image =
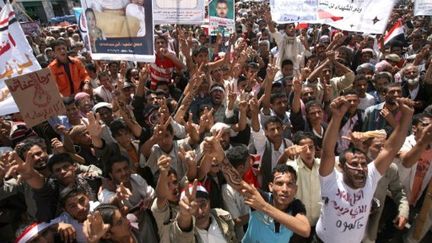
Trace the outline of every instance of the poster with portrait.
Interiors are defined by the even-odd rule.
[[[155,24],[177,24],[198,25],[204,23],[205,7],[205,0],[153,0],[153,16]]]
[[[136,0],[81,0],[84,18],[84,23],[79,24],[81,31],[85,33],[87,37],[84,41],[89,44],[93,59],[100,60],[123,60],[143,62],[155,62],[154,50],[152,1]]]
[[[222,34],[224,36],[228,36],[235,32],[235,17],[234,0],[213,0],[208,4],[209,24],[209,29],[210,35],[214,36],[218,34]]]

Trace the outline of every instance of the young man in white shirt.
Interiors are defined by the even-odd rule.
[[[408,200],[411,207],[410,218],[419,217],[421,207],[425,205],[426,200],[430,200],[427,195],[422,200],[422,196],[428,188],[432,179],[432,151],[431,147],[432,141],[432,115],[425,113],[414,116],[412,127],[413,134],[407,137],[400,153],[401,163],[399,166],[401,181],[407,193]],[[420,242],[432,227],[432,210],[429,210],[423,223],[422,228],[416,236],[415,232],[419,221],[415,219],[404,241],[408,243]]]
[[[340,165],[343,172],[338,172],[335,168],[335,153],[334,151],[338,137],[341,121],[350,106],[345,97],[337,97],[330,105],[332,116],[323,141],[323,147],[319,171],[320,177],[322,204],[321,214],[316,227],[316,242],[330,242],[335,243],[346,242],[348,238],[350,242],[361,242],[363,238],[371,206],[372,199],[379,180],[386,171],[402,145],[410,124],[412,116],[414,111],[409,100],[402,98],[396,98],[398,108],[402,114],[400,121],[380,152],[374,162],[368,163],[366,154],[359,150],[353,149],[343,152],[340,156]]]
[[[244,227],[248,222],[249,218],[249,214],[250,208],[245,204],[243,196],[234,188],[229,184],[224,184],[222,187],[222,195],[225,208],[231,214],[235,224],[235,228],[237,239],[242,239],[245,232]],[[228,150],[226,154],[227,158],[231,164],[239,173],[243,177],[248,170],[252,158],[251,158],[246,145],[240,145],[234,146]]]
[[[320,159],[315,157],[316,151],[315,147],[316,141],[314,137],[311,133],[299,131],[293,137],[293,141],[294,145],[285,150],[285,156],[281,156],[282,162],[280,159],[279,163],[285,163],[293,168],[297,173],[298,178],[297,181],[297,189],[296,198],[300,200],[305,205],[306,213],[306,217],[308,218],[309,222],[312,227],[311,232],[315,232],[315,226],[320,215],[321,203],[319,175],[318,171],[320,164]],[[293,160],[286,160],[287,156],[293,158]]]

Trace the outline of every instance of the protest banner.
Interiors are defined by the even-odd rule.
[[[320,23],[326,24],[342,30],[367,33],[372,34],[383,34],[394,5],[396,0],[320,0],[318,4],[318,19]]]
[[[87,33],[87,38],[83,41],[89,44],[93,59],[98,60],[123,60],[143,62],[154,62],[155,58],[154,53],[153,22],[152,7],[154,2],[150,1],[144,1],[143,5],[133,3],[129,0],[81,0],[82,7],[84,15],[84,24],[81,24],[81,30]]]
[[[17,106],[12,97],[4,81],[7,79],[31,72],[40,70],[40,66],[33,54],[33,51],[26,39],[25,35],[17,20],[11,5],[9,4],[1,4],[2,8],[0,14],[0,92],[0,115],[4,115],[14,113],[19,111]]]
[[[224,36],[228,36],[235,32],[235,23],[234,16],[235,18],[234,0],[213,0],[208,4],[209,22],[209,29],[210,35],[214,36],[219,33]]]
[[[414,4],[414,16],[432,16],[432,1],[428,0],[416,0]]]
[[[201,24],[204,22],[205,4],[205,0],[184,0],[180,1],[174,0],[153,0],[153,16],[155,24],[187,24],[192,25],[197,24]]]
[[[35,36],[39,35],[40,33],[40,22],[38,21],[34,21],[30,22],[26,22],[20,23],[21,27],[26,35]]]
[[[54,78],[49,68],[46,68],[41,70],[9,79],[5,81],[14,99],[27,126],[32,127],[48,119],[53,116],[62,115],[66,114],[66,110],[61,97]]]
[[[270,0],[270,5],[272,18],[276,23],[280,24],[298,22],[304,22],[311,23],[317,21],[317,16],[318,0]]]

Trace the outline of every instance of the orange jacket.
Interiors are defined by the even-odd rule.
[[[56,81],[59,90],[61,94],[65,97],[74,95],[81,91],[81,86],[84,81],[91,80],[87,73],[84,66],[81,61],[75,58],[68,57],[69,59],[69,66],[70,72],[72,79],[74,88],[74,92],[72,93],[68,76],[65,70],[63,65],[56,60],[56,59],[50,63],[48,67],[49,67]]]

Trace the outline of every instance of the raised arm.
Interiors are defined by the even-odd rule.
[[[327,176],[332,173],[334,169],[335,161],[335,149],[336,143],[339,137],[339,131],[341,123],[342,118],[349,108],[349,104],[343,95],[342,97],[338,97],[334,99],[330,106],[332,114],[331,119],[329,123],[322,142],[322,151],[321,162],[319,170],[319,174],[323,177]]]
[[[309,237],[310,233],[310,224],[306,216],[302,214],[298,214],[295,216],[290,215],[278,209],[264,200],[261,195],[259,191],[253,186],[247,184],[243,187],[243,191],[246,196],[245,203],[255,209],[265,213],[276,221],[284,225],[295,233],[303,237]]]
[[[408,129],[411,122],[414,111],[412,107],[412,101],[407,98],[397,98],[399,109],[402,113],[402,116],[397,126],[389,138],[385,143],[383,148],[380,152],[375,160],[375,165],[381,175],[383,175],[399,151],[404,142],[406,137],[408,133]]]
[[[404,167],[409,168],[416,164],[420,158],[422,154],[429,146],[432,142],[432,124],[429,125],[423,129],[419,139],[414,147],[410,150],[406,152],[401,154],[402,163]]]

